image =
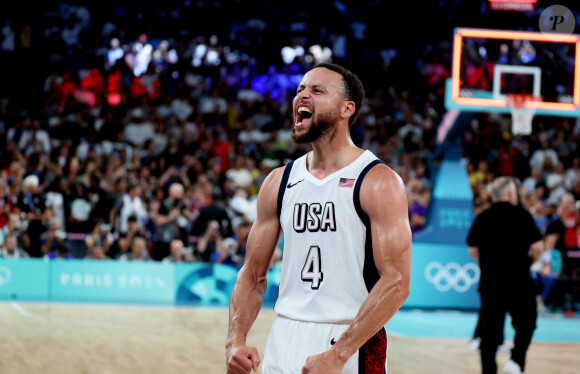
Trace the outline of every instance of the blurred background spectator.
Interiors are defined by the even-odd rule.
[[[183,242],[179,239],[173,239],[170,244],[170,254],[162,259],[162,262],[178,263],[185,262],[194,262],[194,258],[191,252],[190,248],[185,249]]]
[[[18,246],[17,238],[13,235],[10,235],[5,238],[3,245],[0,248],[0,258],[12,258],[16,259],[21,258],[30,258],[29,254],[22,248]]]

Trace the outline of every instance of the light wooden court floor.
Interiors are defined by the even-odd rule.
[[[54,373],[63,374],[171,373],[218,374],[225,373],[225,359],[224,346],[227,329],[228,309],[218,308],[167,307],[87,304],[1,302],[0,307],[0,374]],[[470,350],[466,339],[406,337],[391,333],[386,325],[389,336],[389,374],[445,373],[480,374],[480,363],[478,354]],[[580,344],[570,343],[533,342],[528,354],[527,374],[580,374]],[[256,346],[262,355],[267,334],[275,315],[271,309],[263,309],[248,338],[249,343]],[[497,356],[500,369],[507,360],[508,356]]]

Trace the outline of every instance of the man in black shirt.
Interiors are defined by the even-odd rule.
[[[492,205],[476,217],[468,233],[467,241],[469,254],[480,264],[481,275],[479,289],[481,301],[482,335],[480,348],[483,374],[497,373],[497,364],[495,358],[497,342],[503,332],[505,312],[510,314],[515,332],[514,345],[510,359],[503,371],[507,373],[522,373],[525,366],[526,354],[536,327],[537,312],[536,307],[536,288],[530,273],[530,265],[536,261],[544,250],[543,238],[530,213],[518,204],[517,188],[514,179],[507,177],[499,177],[492,183]]]

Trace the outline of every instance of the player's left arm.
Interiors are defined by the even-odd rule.
[[[405,185],[401,178],[391,169],[385,165],[377,165],[369,171],[362,184],[360,194],[361,207],[368,216],[370,220],[374,259],[380,278],[370,292],[354,320],[335,345],[320,358],[326,362],[327,367],[341,368],[351,356],[389,321],[401,307],[410,293],[410,282],[412,237],[408,215],[408,203]],[[307,362],[304,373],[319,373],[314,368],[317,355]],[[337,368],[333,371],[319,371],[328,373],[333,372],[341,373]]]

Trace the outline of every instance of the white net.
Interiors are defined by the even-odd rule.
[[[529,94],[507,94],[506,99],[511,113],[512,121],[512,134],[517,135],[519,134],[524,135],[530,135],[532,132],[532,121],[536,111],[535,108],[531,108],[524,105],[527,101],[540,101],[542,97]]]

